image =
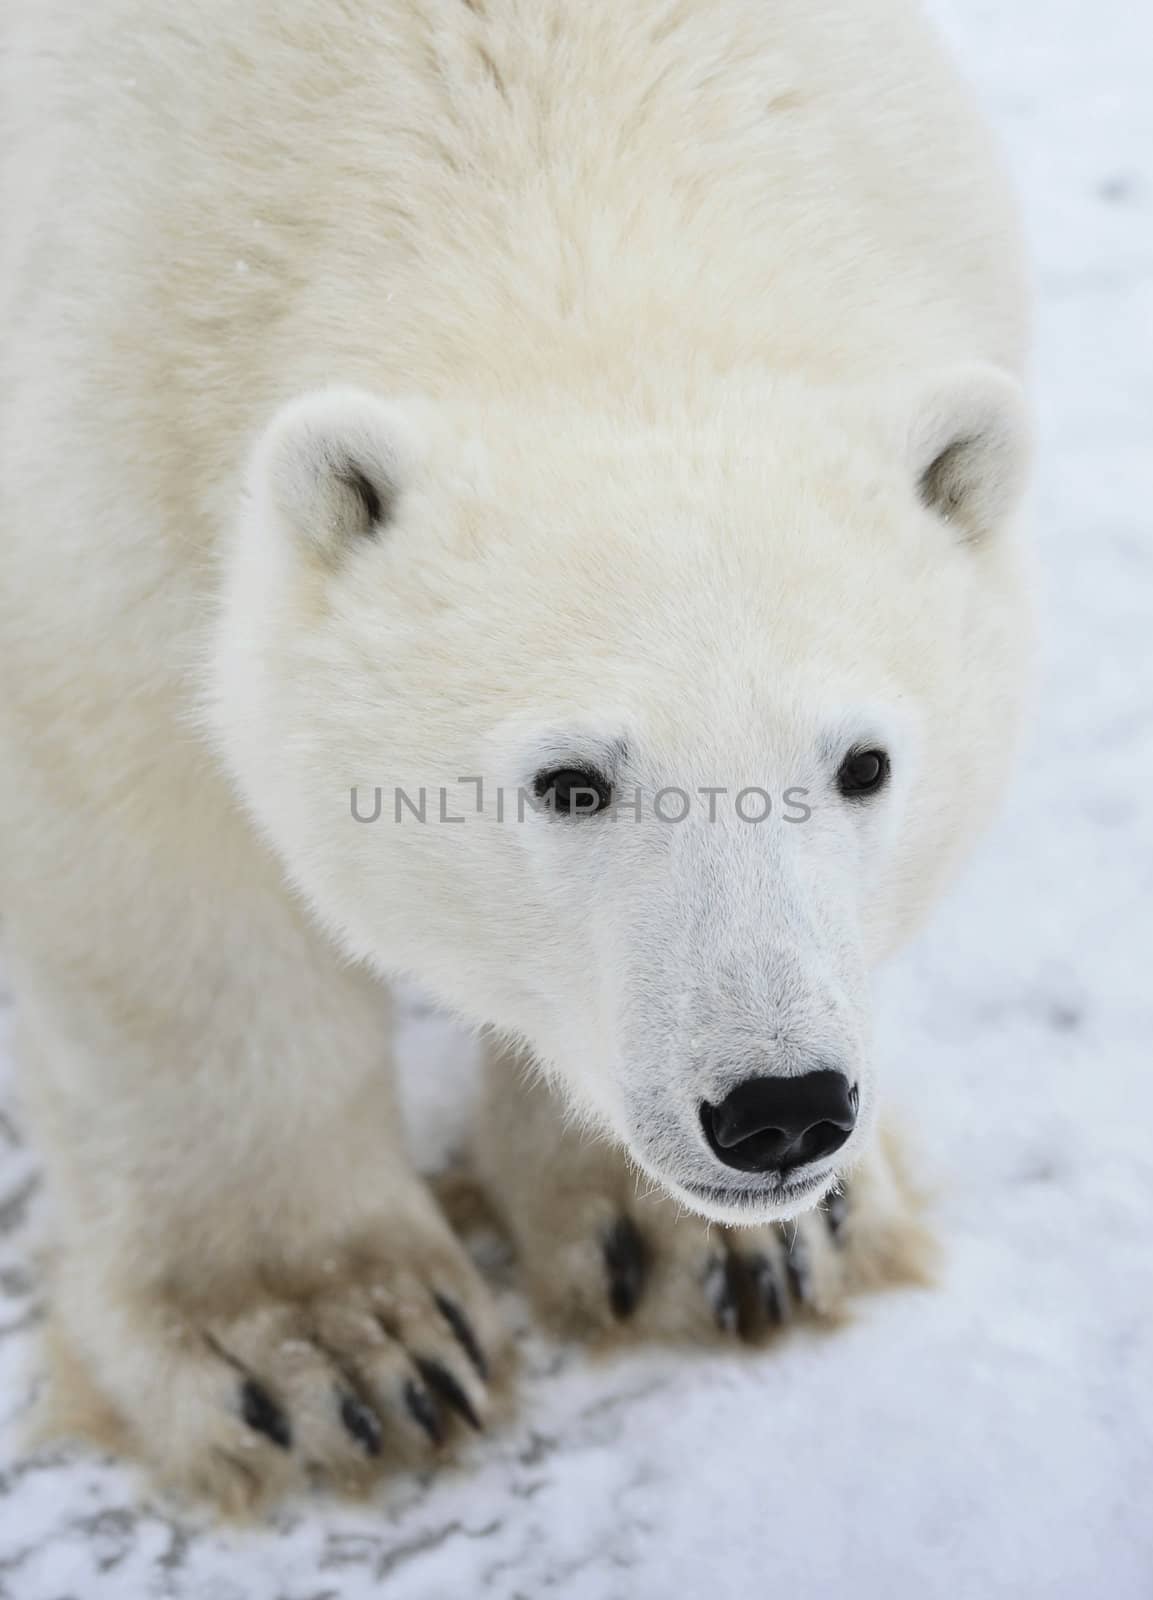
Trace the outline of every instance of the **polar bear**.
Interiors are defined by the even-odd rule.
[[[923,1244],[899,1163],[877,1132],[868,974],[913,928],[995,801],[1012,740],[1028,627],[1015,528],[1026,463],[1024,299],[1012,206],[981,126],[910,0],[248,0],[195,0],[162,14],[145,0],[11,0],[3,23],[0,704],[0,895],[26,1097],[49,1168],[56,1234],[52,1300],[58,1395],[72,1422],[145,1458],[166,1481],[238,1507],[291,1487],[314,1468],[353,1488],[491,1415],[506,1342],[483,1285],[405,1152],[389,1071],[385,982],[409,974],[487,1034],[491,1077],[475,1157],[545,1311],[589,1331],[757,1339],[805,1304],[830,1315],[847,1287],[916,1270]]]

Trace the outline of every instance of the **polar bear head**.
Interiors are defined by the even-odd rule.
[[[411,973],[462,1014],[522,1040],[579,1113],[623,1143],[641,1169],[692,1207],[726,1221],[788,1216],[814,1202],[862,1148],[877,1098],[869,1042],[869,969],[915,922],[992,803],[1010,742],[1026,627],[1010,523],[1023,477],[1024,431],[1016,382],[993,369],[969,368],[865,392],[734,380],[694,409],[652,392],[595,408],[552,401],[389,400],[351,389],[305,395],[273,418],[253,454],[243,513],[228,565],[215,659],[214,714],[227,763],[295,883],[347,950],[392,974]]]

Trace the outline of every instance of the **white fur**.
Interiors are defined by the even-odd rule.
[[[383,1075],[378,973],[413,972],[465,1015],[524,1040],[571,1101],[670,1191],[716,1216],[745,1214],[683,1187],[725,1177],[701,1141],[696,1108],[749,1074],[839,1064],[862,1085],[862,1117],[839,1162],[858,1158],[875,1106],[867,972],[911,930],[995,798],[1011,736],[1027,627],[1010,524],[1022,477],[1022,300],[1011,214],[982,130],[908,0],[565,0],[197,0],[173,10],[135,1],[10,0],[0,34],[0,444],[4,580],[0,593],[0,890],[30,1082],[61,1210],[63,1319],[107,1391],[129,1412],[142,1360],[124,1320],[138,1286],[240,1274],[269,1252],[310,1261],[356,1228],[423,1215]],[[809,789],[809,823],[713,821],[496,821],[494,787],[516,792],[544,765],[616,758],[621,784]],[[354,823],[349,789],[448,787],[467,807],[471,774],[488,780],[486,813],[459,823]],[[874,804],[847,808],[831,788],[839,755],[862,740],[891,749],[894,783]],[[387,526],[372,530],[332,467],[350,459],[383,494]],[[947,460],[923,505],[917,483],[952,444]]]

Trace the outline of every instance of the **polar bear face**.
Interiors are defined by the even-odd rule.
[[[278,415],[259,444],[227,578],[215,660],[213,715],[241,794],[319,916],[356,956],[419,979],[465,1015],[524,1039],[580,1115],[623,1142],[642,1170],[693,1208],[727,1221],[787,1216],[815,1201],[866,1140],[876,1097],[869,1042],[869,969],[914,923],[995,797],[1010,741],[1026,624],[1009,522],[1024,458],[1019,399],[1010,379],[978,368],[899,392],[832,394],[779,385],[730,389],[688,420],[639,403],[632,414],[384,400],[349,390],[307,396]]]

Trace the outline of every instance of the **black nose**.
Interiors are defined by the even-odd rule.
[[[858,1092],[838,1070],[821,1070],[800,1076],[751,1078],[740,1084],[719,1105],[702,1104],[701,1123],[713,1153],[728,1167],[745,1172],[788,1171],[829,1155],[844,1145],[856,1122]]]

